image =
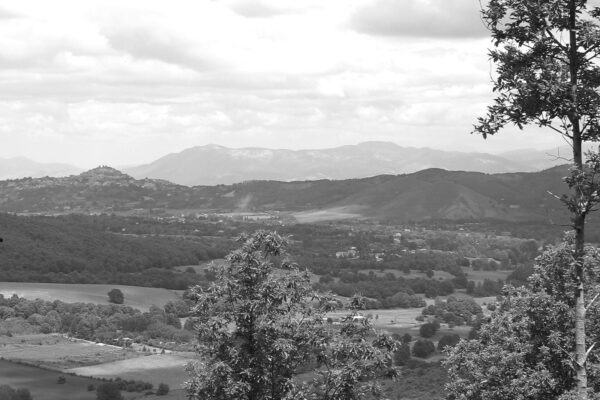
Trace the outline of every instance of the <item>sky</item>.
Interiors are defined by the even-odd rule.
[[[61,162],[89,168],[102,164],[121,166],[146,163],[172,152],[212,143],[230,147],[257,147],[299,149],[333,147],[375,140],[393,142],[401,146],[428,147],[445,150],[495,153],[522,148],[548,149],[564,144],[558,134],[532,129],[524,133],[511,128],[487,140],[470,133],[473,124],[491,102],[493,66],[488,59],[489,35],[479,17],[479,0],[145,0],[0,1],[0,158],[23,156],[42,162]]]

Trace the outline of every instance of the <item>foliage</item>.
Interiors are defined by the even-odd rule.
[[[30,392],[28,388],[23,388],[15,389],[8,385],[0,385],[0,400],[33,400]]]
[[[170,389],[168,385],[164,383],[160,383],[158,386],[156,394],[159,396],[162,396],[168,394]]]
[[[415,357],[424,358],[428,357],[435,352],[435,346],[433,342],[427,339],[418,339],[413,345],[412,352]]]
[[[136,337],[143,341],[158,339],[183,343],[188,343],[193,339],[194,335],[188,331],[181,330],[180,322],[176,315],[168,313],[156,306],[151,306],[149,311],[144,313],[131,307],[120,305],[108,305],[84,303],[66,303],[59,301],[50,302],[39,299],[28,300],[15,295],[7,299],[0,295],[0,333],[6,334],[8,329],[25,333],[34,333],[43,332],[44,328],[49,328],[51,332],[62,332],[85,340],[96,340],[108,343],[116,341],[125,336]]]
[[[98,385],[96,389],[96,400],[123,400],[123,397],[119,388],[117,384],[112,382],[107,382]]]
[[[576,274],[573,265],[573,240],[551,249],[538,258],[535,272],[529,280],[530,287],[517,289],[508,287],[490,321],[481,325],[477,338],[461,342],[453,349],[448,349],[448,358],[446,362],[450,378],[447,387],[450,399],[474,400],[483,398],[493,400],[516,399],[537,399],[558,398],[575,388],[575,375],[572,365],[575,361],[568,355],[574,350],[574,333],[572,328],[574,319],[572,290],[576,283]],[[599,284],[600,255],[596,249],[590,247],[586,249],[585,266],[588,281],[595,285]],[[593,342],[600,340],[600,308],[595,304],[588,309],[588,341]],[[600,376],[592,372],[589,376],[591,387],[596,391],[600,390]],[[589,361],[595,365],[600,359],[598,350],[592,350],[589,355]]]
[[[438,345],[438,350],[440,351],[444,350],[445,347],[453,347],[457,345],[458,344],[460,340],[460,336],[456,334],[446,334],[439,340]]]
[[[129,229],[139,221],[120,217],[74,215],[58,217],[28,217],[0,214],[0,225],[8,233],[4,238],[0,268],[4,281],[72,283],[108,283],[182,289],[201,282],[202,276],[188,273],[178,273],[168,269],[174,266],[197,264],[201,261],[222,257],[228,248],[226,240],[206,240],[198,237],[188,241],[169,237],[165,235],[124,235],[121,229]],[[153,228],[160,232],[168,229],[168,224],[163,228]],[[118,232],[106,231],[118,228]]]
[[[440,327],[440,323],[436,320],[432,322],[428,322],[420,326],[419,331],[420,336],[424,338],[430,338],[434,336]]]
[[[474,323],[483,313],[481,307],[471,298],[457,298],[453,296],[449,296],[445,301],[443,300],[436,299],[435,303],[426,307],[422,311],[422,315],[427,316],[433,316],[442,321],[452,325],[461,325],[465,324],[470,325]]]
[[[410,360],[411,358],[411,349],[409,343],[402,343],[399,347],[394,353],[394,361],[395,365],[402,366],[406,365]]]
[[[124,296],[121,290],[116,288],[112,288],[108,293],[109,300],[111,303],[118,304],[123,304],[124,300]]]
[[[561,198],[570,212],[575,238],[573,261],[578,282],[570,294],[574,300],[575,362],[571,364],[576,373],[577,386],[574,392],[579,399],[588,399],[587,361],[590,348],[586,347],[586,317],[585,292],[587,288],[583,266],[586,218],[600,201],[600,154],[591,154],[588,158],[589,164],[583,165],[582,142],[599,140],[600,134],[600,68],[596,59],[600,52],[600,8],[588,6],[588,0],[553,0],[541,2],[533,2],[526,0],[491,0],[481,13],[491,32],[495,47],[490,53],[491,59],[498,65],[494,88],[496,98],[485,118],[480,118],[475,130],[484,136],[493,135],[510,122],[520,128],[527,124],[534,124],[554,130],[568,140],[572,150],[572,167],[569,175],[564,179],[571,192]]]
[[[188,397],[192,399],[206,398],[219,399],[277,399],[308,396],[315,391],[324,399],[340,399],[352,395],[358,396],[377,385],[369,379],[382,369],[389,370],[387,361],[391,360],[392,340],[381,335],[367,341],[372,332],[367,319],[348,316],[340,327],[324,323],[324,311],[330,309],[333,302],[317,296],[311,287],[308,274],[300,272],[296,266],[282,259],[286,241],[276,233],[258,231],[254,234],[240,236],[241,247],[227,256],[229,265],[219,271],[216,281],[207,289],[193,288],[195,303],[192,315],[196,318],[202,361],[189,366],[190,379],[187,383]],[[299,369],[312,363],[318,365],[314,382],[299,384],[294,379]],[[361,302],[355,299],[353,304],[357,309]]]

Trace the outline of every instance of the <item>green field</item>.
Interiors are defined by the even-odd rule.
[[[10,385],[14,388],[26,388],[30,390],[32,397],[36,400],[63,400],[67,399],[88,400],[96,400],[96,392],[86,390],[89,384],[97,385],[103,382],[94,379],[68,375],[55,371],[47,370],[35,367],[13,363],[5,360],[0,360],[0,384]],[[142,393],[129,393],[123,392],[125,399],[131,399],[142,397]],[[58,376],[65,376],[67,381],[63,384],[57,384]]]
[[[48,335],[40,334],[30,335],[0,336],[0,357],[6,360],[23,362],[27,364],[58,370],[97,364],[142,356],[142,354],[116,346],[98,344],[83,340],[69,339],[57,334]]]
[[[117,285],[93,284],[68,284],[44,283],[0,282],[0,294],[9,297],[15,294],[22,298],[33,299],[39,298],[48,301],[58,300],[69,303],[81,302],[99,304],[109,304],[107,294],[111,289],[116,288],[120,289],[124,295],[124,305],[139,309],[146,312],[153,304],[161,307],[168,302],[180,299],[182,291],[170,290],[166,289]]]
[[[195,359],[194,354],[179,355],[173,354],[153,355],[83,367],[70,369],[64,371],[79,375],[109,378],[113,378],[120,377],[127,380],[140,380],[153,383],[155,387],[162,382],[167,384],[174,389],[180,388],[184,381],[187,380],[187,375],[184,369],[189,362]]]

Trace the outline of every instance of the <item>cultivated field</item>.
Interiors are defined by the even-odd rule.
[[[69,369],[64,372],[73,373],[78,375],[109,378],[113,378],[120,377],[127,380],[140,380],[150,382],[156,386],[162,382],[168,384],[171,388],[176,389],[181,388],[182,383],[187,379],[187,375],[184,369],[187,364],[196,358],[192,352],[188,354],[164,354],[150,355],[133,359],[123,360],[96,365]]]
[[[25,388],[29,389],[34,399],[39,400],[63,400],[67,399],[80,400],[96,400],[96,391],[88,391],[88,385],[92,384],[96,386],[103,382],[89,378],[67,375],[60,372],[48,370],[30,366],[17,364],[4,360],[0,360],[0,385],[6,384],[16,388]],[[123,396],[127,399],[144,398],[143,393],[131,393],[123,392]],[[57,384],[58,376],[65,376],[67,381],[63,384]]]
[[[108,345],[102,345],[86,341],[66,338],[56,334],[51,335],[37,334],[36,335],[0,336],[0,357],[7,360],[24,362],[28,364],[58,370],[64,370],[72,368],[92,365],[126,359],[135,358],[142,356],[138,351],[125,350],[120,347]]]
[[[94,284],[68,284],[44,283],[0,282],[0,293],[6,297],[10,297],[14,294],[29,299],[34,299],[39,298],[48,301],[58,300],[69,303],[79,302],[99,304],[109,304],[107,294],[111,289],[116,288],[120,289],[124,295],[124,305],[130,306],[146,312],[153,304],[161,307],[168,302],[180,299],[182,291],[169,290],[160,288],[153,288],[116,285]]]
[[[337,207],[321,210],[312,210],[293,213],[291,215],[300,223],[312,223],[326,221],[350,219],[360,219],[364,217],[356,212],[361,208],[358,206],[346,206],[344,207]]]

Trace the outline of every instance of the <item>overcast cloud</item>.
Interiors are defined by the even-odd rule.
[[[213,143],[231,147],[322,148],[373,140],[393,141],[399,145],[493,152],[525,147],[549,148],[561,143],[560,138],[548,133],[523,134],[509,131],[487,141],[468,134],[477,116],[483,113],[491,98],[490,67],[487,57],[488,37],[479,20],[478,0],[208,0],[136,1],[130,0],[64,1],[21,0],[0,6],[0,146],[0,157],[26,156],[39,161],[61,161],[89,168],[99,164],[122,165],[142,163],[191,146]]]

